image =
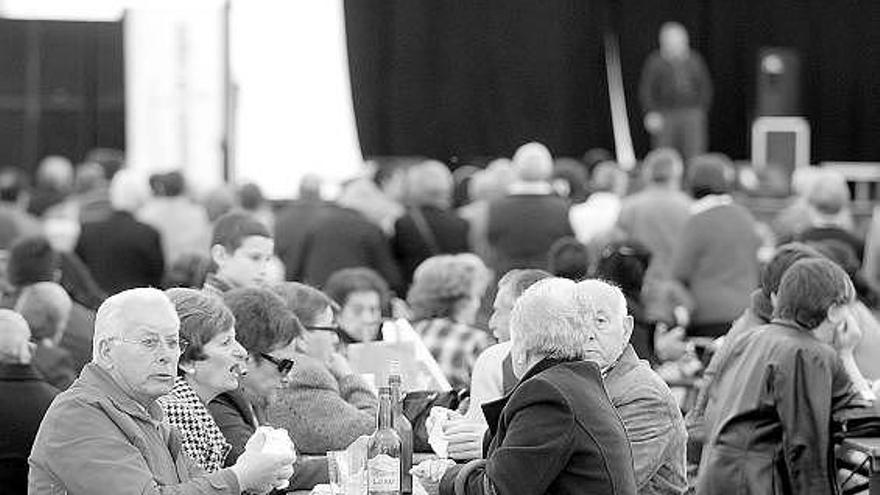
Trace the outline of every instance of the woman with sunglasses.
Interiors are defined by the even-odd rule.
[[[341,331],[335,321],[334,315],[337,305],[327,296],[318,290],[300,283],[284,282],[271,287],[282,298],[287,306],[304,325],[305,331],[293,341],[296,351],[294,369],[288,386],[279,391],[278,400],[266,411],[271,424],[288,429],[301,453],[323,454],[328,451],[344,449],[360,436],[374,432],[377,407],[377,399],[365,381],[353,371],[347,360],[336,351]]]
[[[226,466],[234,464],[239,455],[244,452],[246,443],[260,425],[280,426],[268,422],[265,414],[267,407],[275,398],[277,391],[287,384],[293,366],[295,352],[291,343],[304,332],[298,318],[286,308],[283,300],[268,289],[256,288],[241,288],[231,290],[223,294],[223,301],[233,314],[236,324],[236,339],[247,352],[246,362],[247,372],[240,380],[240,388],[219,394],[208,406],[210,412],[231,448],[225,460]],[[326,462],[298,461],[294,467],[295,473],[290,482],[291,489],[311,488],[318,483],[327,483],[328,474]]]

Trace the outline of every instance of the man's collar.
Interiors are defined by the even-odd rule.
[[[517,181],[510,185],[508,189],[509,194],[514,195],[549,195],[553,193],[553,188],[548,182],[527,182]]]
[[[125,393],[109,373],[94,363],[88,363],[83,369],[80,376],[80,381],[85,385],[97,388],[103,392],[118,409],[130,415],[151,423],[160,423],[165,419],[160,405],[154,400],[147,408]]]
[[[627,344],[627,345],[619,358],[610,368],[603,373],[603,378],[610,379],[627,374],[631,369],[637,366],[639,362],[639,358],[631,344]]]

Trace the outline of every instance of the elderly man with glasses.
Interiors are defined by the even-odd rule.
[[[59,395],[47,412],[36,438],[30,459],[29,494],[97,495],[127,493],[154,494],[234,494],[245,492],[264,493],[286,481],[291,476],[293,459],[289,454],[261,453],[265,435],[255,435],[244,452],[231,467],[207,475],[183,452],[177,431],[169,427],[156,400],[171,391],[176,376],[179,356],[186,344],[178,335],[180,323],[174,307],[165,294],[155,289],[131,289],[108,298],[97,311],[92,362],[87,365],[71,388]]]

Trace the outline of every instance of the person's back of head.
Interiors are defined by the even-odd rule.
[[[768,298],[778,292],[782,277],[787,270],[796,262],[802,259],[817,258],[822,256],[820,252],[806,244],[794,242],[779,246],[771,259],[763,268],[760,275],[760,287],[763,294]]]
[[[718,195],[731,193],[735,173],[733,164],[728,157],[719,153],[698,155],[692,159],[689,165],[688,181],[692,196],[697,199],[710,195]]]
[[[234,209],[236,205],[236,197],[233,190],[228,186],[223,185],[208,192],[205,196],[202,202],[210,222],[214,223],[220,218]]]
[[[212,267],[212,260],[208,256],[198,253],[184,253],[179,256],[171,263],[166,274],[164,286],[168,288],[191,288],[195,289],[200,288],[204,285],[205,280]]]
[[[108,148],[96,148],[89,151],[86,155],[83,161],[96,164],[102,169],[102,174],[107,181],[112,181],[116,174],[125,167],[125,154],[120,150]]]
[[[519,297],[523,292],[536,283],[547,278],[552,278],[554,275],[547,271],[538,269],[512,269],[503,275],[499,280],[497,285],[499,289],[504,288],[509,288],[514,299]]]
[[[589,269],[591,263],[589,251],[586,246],[573,237],[563,237],[553,243],[548,253],[548,271],[555,276],[576,281],[583,279],[588,275]]]
[[[422,262],[416,269],[413,276],[413,282],[407,295],[407,300],[412,310],[414,320],[433,318],[446,318],[469,323],[479,306],[479,302],[489,282],[490,272],[479,257],[471,253],[463,253],[452,255],[440,255],[431,257]],[[472,303],[476,303],[477,307],[468,306]]]
[[[7,266],[7,275],[10,283],[14,286],[19,288],[40,282],[51,282],[60,279],[61,256],[53,249],[49,241],[44,236],[33,236],[19,239],[14,242],[9,251],[9,258]]]
[[[286,306],[282,298],[267,288],[248,287],[231,290],[223,294],[223,301],[231,311],[235,319],[236,327],[236,340],[252,355],[271,352],[288,345],[304,331],[300,322]]]
[[[71,190],[73,185],[74,172],[72,163],[66,157],[55,155],[51,155],[42,159],[38,167],[36,175],[36,182],[38,186],[61,192],[67,192]]]
[[[261,189],[257,184],[251,183],[247,183],[240,186],[237,191],[239,204],[244,210],[253,212],[263,207],[266,201]]]
[[[409,170],[407,176],[407,198],[410,206],[431,206],[443,209],[449,208],[451,204],[453,187],[453,176],[446,165],[438,161],[430,160],[413,166]]]
[[[154,195],[165,197],[177,197],[183,195],[186,189],[186,183],[183,174],[177,170],[151,176],[151,184]]]
[[[18,203],[25,198],[28,188],[28,180],[19,168],[9,167],[5,167],[0,170],[0,202],[9,203]]]
[[[104,175],[104,171],[97,163],[85,162],[76,167],[74,182],[74,191],[79,194],[84,194],[104,188],[109,182]]]
[[[38,342],[49,341],[53,344],[57,344],[60,340],[66,327],[73,304],[71,298],[61,286],[53,282],[39,282],[28,286],[23,289],[15,305],[15,310],[25,318],[31,330],[33,339]]]
[[[831,222],[840,215],[850,202],[850,193],[844,176],[838,172],[831,170],[822,170],[809,185],[805,196],[808,204],[818,218],[817,219]]]
[[[526,182],[546,182],[550,180],[553,170],[553,159],[551,154],[547,147],[540,143],[536,142],[530,142],[518,148],[512,160],[513,168],[519,181]]]
[[[0,363],[9,364],[26,364],[30,363],[32,356],[32,352],[30,348],[31,337],[31,333],[27,323],[21,315],[9,309],[0,309]],[[8,397],[3,400],[15,400]]]
[[[338,312],[339,306],[329,296],[317,289],[308,285],[296,282],[280,282],[272,285],[270,289],[283,299],[288,308],[297,318],[302,324],[308,326],[319,317],[328,307],[332,309],[334,313]]]
[[[841,321],[839,314],[835,319],[834,312],[853,302],[855,295],[855,290],[847,274],[833,262],[824,258],[812,258],[796,261],[782,276],[777,295],[774,318],[793,322],[805,330],[815,330],[829,318]]]
[[[597,264],[595,276],[614,284],[622,290],[625,295],[633,299],[638,300],[640,296],[645,275],[649,266],[651,258],[651,252],[643,245],[634,240],[628,240],[619,242],[613,242],[604,248]]]
[[[144,176],[132,170],[124,169],[116,173],[111,182],[109,192],[110,202],[114,210],[133,213],[140,209],[151,196],[148,181]]]
[[[616,162],[610,161],[599,163],[594,169],[591,176],[591,190],[594,192],[609,192],[621,196],[625,194],[627,185],[627,177],[625,173]]]
[[[689,36],[685,27],[679,22],[670,21],[663,24],[659,31],[659,41],[661,53],[665,56],[675,58],[684,56],[688,53],[689,47]]]
[[[659,148],[648,153],[643,162],[642,176],[645,184],[657,184],[680,185],[683,173],[683,162],[681,156],[677,150],[670,148]]]

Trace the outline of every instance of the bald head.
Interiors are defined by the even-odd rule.
[[[101,342],[118,337],[123,337],[137,330],[145,328],[159,328],[171,326],[179,327],[179,320],[174,306],[163,291],[151,288],[137,288],[121,292],[106,299],[98,309],[96,314],[93,344],[93,360],[97,360]]]
[[[0,309],[0,363],[21,364],[29,363],[31,357],[28,344],[31,338],[31,334],[26,321],[21,315],[11,310],[5,309]]]
[[[40,163],[37,172],[37,182],[41,185],[51,187],[57,190],[66,191],[72,187],[74,173],[73,166],[69,160],[62,156],[52,155],[44,158]]]
[[[530,142],[520,147],[516,152],[513,158],[513,167],[519,180],[526,182],[536,182],[547,181],[551,178],[553,170],[553,160],[550,151],[543,144],[535,142]]]

